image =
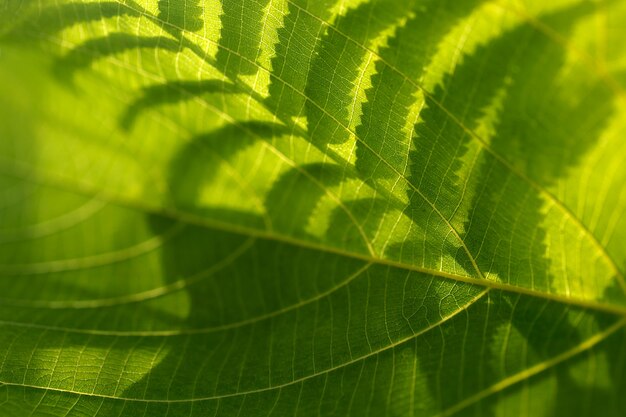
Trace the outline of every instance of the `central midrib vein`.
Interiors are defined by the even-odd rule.
[[[7,175],[26,181],[55,188],[89,197],[96,197],[111,204],[149,214],[155,214],[192,225],[265,240],[278,242],[301,248],[333,254],[374,264],[388,266],[480,286],[554,301],[588,309],[611,313],[622,316],[626,316],[626,306],[603,303],[591,300],[579,299],[558,294],[547,293],[486,279],[460,275],[404,263],[383,258],[324,245],[282,234],[261,230],[203,217],[177,209],[149,206],[131,198],[95,190],[93,186],[76,181],[69,183],[67,177],[34,171],[29,172],[13,163],[0,159],[0,172]]]

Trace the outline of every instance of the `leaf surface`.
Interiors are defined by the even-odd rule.
[[[626,216],[626,144],[625,57],[620,45],[626,11],[624,1],[491,1],[301,0],[10,1],[0,5],[0,406],[1,415],[342,416],[623,415],[626,368]]]

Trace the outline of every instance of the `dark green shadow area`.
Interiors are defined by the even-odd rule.
[[[321,38],[311,61],[304,92],[307,98],[306,105],[306,113],[310,140],[321,146],[331,143],[344,143],[350,136],[348,129],[355,99],[353,97],[355,85],[359,83],[362,76],[360,66],[364,65],[366,57],[370,54],[369,43],[383,32],[411,12],[414,1],[394,0],[385,2],[377,1],[367,2],[350,9],[343,15],[339,16],[332,26],[328,27]],[[359,117],[355,113],[352,117]]]
[[[424,197],[409,189],[411,203],[406,212],[429,237],[437,232],[428,228],[433,212],[425,200],[433,201],[447,220],[457,216],[465,184],[457,175],[472,138],[470,134],[495,110],[491,137],[487,139],[492,150],[511,162],[513,168],[543,187],[548,187],[567,173],[596,141],[612,113],[612,97],[608,88],[595,79],[578,86],[561,82],[565,56],[563,47],[529,25],[523,25],[478,48],[462,62],[427,99],[418,124],[411,154],[411,183]],[[429,385],[436,388],[437,409],[453,407],[496,382],[528,369],[532,364],[549,361],[617,321],[618,317],[607,314],[588,312],[564,304],[491,290],[490,302],[469,310],[439,342],[424,342],[428,347],[415,346],[419,363],[428,363],[433,352],[442,352],[442,362],[425,373],[432,376]],[[470,183],[477,184],[461,237],[482,273],[495,274],[511,285],[527,286],[530,278],[534,290],[550,292],[553,282],[542,223],[544,203],[537,190],[491,154],[482,149],[477,167],[470,172]],[[574,410],[586,401],[602,401],[609,393],[608,389],[589,387],[571,379],[569,367],[559,365],[554,372],[536,378],[556,378],[554,410]],[[561,33],[567,33],[593,7],[585,3],[542,17],[542,22]],[[488,396],[462,410],[461,415],[497,415],[495,396]],[[490,363],[488,354],[478,343],[486,338],[505,355],[501,363]],[[446,249],[469,271],[473,269],[465,253],[456,245]],[[406,242],[393,248],[396,257],[413,256],[412,243]],[[442,381],[459,381],[456,392],[442,385]],[[485,322],[473,330],[469,324],[482,315]],[[577,87],[586,93],[571,97],[571,87]],[[612,377],[615,384],[624,383],[615,373]],[[472,339],[476,347],[467,346]],[[460,387],[473,387],[472,392]],[[558,125],[562,130],[550,129]]]
[[[168,25],[172,31],[180,33],[184,31],[194,32],[203,28],[204,24],[202,19],[203,9],[200,0],[158,0],[158,8],[159,12],[157,18]]]
[[[623,328],[612,333],[590,349],[578,353],[522,380],[494,392],[460,410],[459,415],[502,415],[502,409],[500,404],[503,398],[511,397],[521,399],[509,401],[510,410],[513,414],[543,412],[549,415],[596,415],[619,416],[626,405],[624,396],[614,395],[626,386],[626,354],[621,347],[626,342],[626,333]],[[544,301],[521,295],[503,294],[500,302],[494,302],[484,312],[486,317],[509,319],[509,324],[494,328],[485,327],[483,333],[489,337],[489,345],[495,351],[504,352],[506,359],[498,363],[490,362],[487,356],[478,359],[463,372],[474,386],[488,389],[483,380],[488,377],[504,380],[507,376],[521,373],[536,363],[547,363],[563,353],[577,348],[587,342],[592,335],[612,330],[620,318],[614,315],[590,311],[553,302]],[[606,291],[623,291],[616,285]],[[465,399],[460,395],[454,402],[459,403]]]
[[[162,50],[176,53],[181,50],[180,42],[174,39],[162,36],[146,37],[131,35],[123,33],[113,33],[103,37],[90,39],[81,44],[73,49],[65,55],[55,61],[53,71],[58,78],[66,82],[71,82],[76,72],[82,70],[89,68],[95,61],[119,54],[130,50],[139,49],[145,49]]]
[[[232,217],[235,213],[228,210],[223,212],[217,207],[211,209],[204,207],[198,207],[197,203],[203,187],[210,183],[215,171],[206,161],[228,161],[235,157],[237,153],[261,140],[268,139],[287,132],[285,128],[281,125],[263,122],[249,121],[236,124],[229,124],[210,132],[193,137],[172,159],[168,172],[168,179],[170,194],[169,205],[176,209],[183,209],[198,215],[204,215],[210,218],[218,218],[232,221],[232,223],[264,229],[266,226],[261,218],[240,212],[236,217]]]
[[[222,71],[228,78],[235,78],[241,75],[248,75],[256,73],[258,69],[257,60],[260,49],[261,33],[263,26],[264,11],[268,4],[269,0],[234,0],[222,2],[221,26],[219,48],[216,58],[216,67]]]
[[[363,261],[346,259],[336,255],[267,240],[254,241],[245,235],[233,234],[205,228],[192,226],[183,232],[185,244],[165,247],[162,263],[165,276],[172,280],[192,276],[239,251],[237,258],[222,271],[209,277],[200,278],[184,288],[188,301],[188,320],[181,325],[182,329],[216,329],[197,333],[143,341],[139,343],[159,344],[169,353],[140,381],[124,392],[124,396],[135,398],[174,398],[205,397],[224,394],[238,387],[244,389],[258,385],[270,385],[289,376],[260,370],[252,371],[250,366],[263,366],[264,358],[271,363],[288,356],[299,358],[308,352],[272,352],[272,346],[292,345],[288,340],[273,340],[269,335],[278,329],[292,330],[299,340],[304,329],[298,331],[298,323],[306,317],[289,314],[276,314],[276,321],[262,318],[296,305],[337,284],[363,266]],[[265,136],[274,137],[284,131],[283,127],[269,123],[249,122],[241,125],[231,125],[195,138],[172,159],[169,178],[171,206],[200,214],[206,213],[204,208],[193,209],[201,189],[207,182],[207,151],[226,159]],[[156,234],[171,227],[172,221],[158,215],[146,218]],[[198,407],[219,408],[221,413],[241,405],[241,401],[234,397],[223,405],[210,401],[200,403]],[[329,179],[338,174],[330,168],[316,165],[303,168],[311,175]],[[299,181],[295,172],[289,171],[279,183],[285,184]],[[241,224],[241,219],[234,219],[237,213],[223,213]],[[175,406],[186,410],[189,405],[182,403]],[[253,131],[256,135],[251,137],[247,131]],[[275,393],[268,393],[274,399]]]
[[[23,41],[32,39],[44,34],[48,35],[57,33],[64,29],[78,24],[87,23],[113,17],[129,16],[134,17],[140,17],[144,12],[141,8],[129,7],[122,3],[104,1],[95,3],[66,3],[47,7],[40,9],[32,4],[25,6],[30,7],[26,18],[4,35],[3,38],[16,41]]]
[[[428,382],[414,391],[416,396],[421,395],[422,409],[417,409],[414,415],[429,415],[463,405],[452,415],[467,416],[502,416],[502,403],[507,405],[507,414],[521,415],[530,408],[529,413],[546,412],[550,415],[585,415],[581,412],[592,404],[594,409],[604,410],[603,415],[620,415],[616,412],[623,403],[623,398],[603,402],[611,397],[611,391],[624,387],[623,373],[626,369],[623,360],[606,376],[603,369],[594,369],[594,363],[600,368],[609,364],[611,359],[624,358],[624,352],[616,352],[612,346],[621,346],[610,339],[624,339],[624,331],[620,330],[591,351],[597,358],[583,352],[506,387],[494,389],[498,383],[517,377],[537,365],[548,363],[558,356],[575,348],[608,326],[616,323],[618,318],[609,314],[589,312],[558,303],[521,295],[494,291],[443,327],[441,332],[429,332],[413,343],[408,343],[407,350],[415,352],[421,372],[429,377]],[[576,364],[590,361],[582,370],[575,370]],[[430,393],[424,402],[424,390]],[[603,384],[596,384],[595,378],[602,380]],[[456,381],[452,387],[448,381]],[[464,403],[471,398],[475,399],[469,403]]]
[[[246,28],[238,35],[234,35],[237,8],[233,2],[229,2],[222,16],[224,26],[217,60],[208,59],[204,51],[196,44],[185,37],[181,21],[187,12],[174,3],[162,1],[159,5],[159,16],[152,17],[133,3],[119,9],[132,11],[134,16],[144,16],[163,28],[172,38],[163,36],[143,37],[120,33],[115,33],[108,36],[89,40],[71,50],[64,56],[56,60],[54,70],[59,78],[69,82],[75,73],[81,70],[86,70],[97,60],[135,49],[161,49],[176,53],[187,48],[211,65],[221,68],[229,76],[226,63],[229,45],[240,43],[239,36],[248,40],[261,33],[249,33],[250,27],[255,27],[261,24],[260,20]],[[163,105],[170,105],[199,98],[208,100],[207,95],[213,94],[217,95],[243,93],[254,94],[237,80],[237,74],[230,73],[233,82],[217,80],[197,81],[179,81],[175,80],[147,87],[141,90],[138,98],[127,106],[120,117],[119,124],[122,130],[130,131],[139,117],[149,111]],[[202,143],[215,145],[219,142],[216,138],[224,141],[221,146],[241,149],[246,147],[250,136],[239,128],[232,126],[193,139],[194,145],[182,153],[188,156]],[[275,124],[266,124],[254,122],[238,123],[261,139],[271,139],[273,135],[289,133],[286,128]],[[258,223],[256,217],[250,217],[245,213],[238,213],[236,217],[248,225]],[[236,214],[228,210],[224,212],[217,207],[210,209],[211,213],[219,218]],[[315,15],[306,13],[296,7],[308,18],[298,24],[317,22]],[[259,46],[255,41],[243,46],[248,49],[258,51]],[[307,187],[318,188],[317,195],[324,192],[319,186],[308,182]],[[98,16],[97,10],[89,10],[91,19],[95,20]],[[306,25],[297,29],[303,33],[311,29]],[[253,63],[252,59],[244,54],[238,57]],[[280,119],[290,126],[294,126],[288,118]],[[57,8],[52,8],[45,13],[52,16]],[[201,172],[207,179],[211,177],[211,172]],[[188,189],[191,183],[187,182],[180,189]],[[108,11],[100,17],[106,16],[113,11]],[[207,207],[203,215],[209,215]],[[309,203],[314,204],[318,199],[314,199]],[[200,161],[196,157],[191,161]],[[296,130],[296,134],[304,134]]]
[[[363,106],[363,112],[360,125],[356,129],[356,133],[359,138],[357,145],[357,170],[366,178],[396,178],[399,174],[405,174],[400,167],[405,167],[409,143],[408,133],[405,128],[411,107],[416,103],[420,83],[428,65],[438,50],[439,43],[452,28],[480,4],[483,0],[464,1],[447,0],[418,2],[411,18],[396,30],[386,46],[379,53],[381,59],[376,62],[374,75],[370,78],[372,86],[366,91],[366,101]]]
[[[476,191],[465,227],[464,239],[481,270],[495,274],[513,285],[522,285],[530,279],[534,289],[550,292],[553,288],[546,243],[547,234],[542,225],[545,215],[545,200],[536,189],[513,172],[517,171],[544,189],[550,188],[560,178],[566,176],[570,167],[575,167],[583,155],[595,144],[614,111],[612,92],[600,80],[590,77],[577,86],[562,75],[566,52],[563,47],[535,29],[524,26],[512,33],[511,43],[518,46],[508,54],[508,69],[503,80],[504,96],[498,112],[490,145],[494,152],[511,162],[508,168],[490,154],[485,153],[476,177],[476,183],[481,185]],[[553,14],[541,20],[563,34],[572,31],[578,19],[588,14],[590,5],[584,4]]]
[[[273,230],[284,235],[301,239],[306,242],[316,242],[324,246],[331,242],[331,247],[364,256],[372,255],[371,240],[377,236],[385,216],[392,211],[401,212],[404,207],[399,201],[373,197],[356,199],[349,197],[339,198],[340,192],[337,187],[357,179],[354,174],[333,163],[311,163],[292,168],[283,173],[274,183],[265,197],[265,205]],[[310,234],[308,227],[324,232],[321,236]]]
[[[273,407],[288,414],[355,414],[350,405],[373,404],[398,415],[421,414],[450,407],[510,375],[551,358],[582,341],[585,329],[610,326],[615,318],[599,314],[576,321],[583,313],[560,304],[493,291],[492,297],[481,301],[443,326],[382,353],[344,367],[329,376],[248,397],[231,397],[218,401],[166,404],[101,400],[102,412],[159,415],[244,414]],[[476,128],[499,92],[503,91],[492,148],[521,162],[517,168],[546,187],[568,172],[592,144],[611,114],[611,101],[604,86],[591,84],[577,101],[561,95],[557,79],[564,60],[563,52],[526,26],[478,50],[461,64],[428,99],[415,138],[410,180],[428,199],[443,207],[444,217],[453,216],[459,194],[459,168],[468,148],[469,134],[440,109],[441,104],[470,130]],[[168,399],[217,396],[287,382],[349,361],[351,354],[342,351],[349,331],[333,322],[333,309],[347,305],[375,320],[390,311],[403,313],[406,324],[397,315],[392,335],[404,331],[419,319],[428,323],[437,320],[435,303],[460,303],[443,291],[433,294],[420,276],[378,267],[353,292],[340,292],[318,311],[310,308],[275,321],[233,326],[232,331],[158,338],[84,337],[74,335],[45,338],[51,347],[97,347],[111,353],[103,365],[114,366],[125,361],[124,352],[168,352],[145,377],[121,394],[133,398]],[[331,287],[363,265],[360,261],[264,240],[247,244],[247,236],[192,225],[175,241],[163,248],[161,265],[167,285],[195,276],[182,290],[189,301],[181,306],[188,316],[178,324],[183,331],[231,324],[272,313]],[[477,190],[470,211],[472,220],[463,236],[483,271],[509,275],[510,250],[523,256],[515,261],[516,274],[523,277],[528,259],[533,259],[533,273],[549,276],[541,220],[541,203],[532,190],[522,192],[500,162],[485,154],[473,174],[484,187]],[[213,177],[209,160],[231,158],[248,146],[290,131],[278,123],[242,122],[195,137],[173,157],[168,177],[170,209],[194,213],[198,219],[215,218],[262,229],[265,220],[254,214],[197,205],[201,190]],[[300,230],[324,192],[310,189],[313,180],[330,187],[338,185],[346,176],[342,167],[314,164],[285,172],[270,192],[266,206],[277,228]],[[130,129],[139,115],[156,105],[169,104],[210,93],[225,93],[233,84],[220,82],[174,82],[148,88],[128,109],[120,124]],[[574,379],[568,368],[559,367],[554,370],[559,385],[554,410],[572,413],[597,402],[614,415],[625,406],[623,399],[612,396],[602,386],[591,388]],[[384,373],[390,361],[427,374],[427,385],[416,388],[417,402],[408,407],[406,393],[387,395],[399,374]],[[343,202],[349,211],[363,221],[366,231],[375,231],[389,204],[381,198]],[[430,229],[429,208],[410,190],[409,216],[432,237],[432,250],[441,249],[441,230]],[[335,208],[330,219],[329,238],[357,247],[362,244],[344,212]],[[407,294],[407,305],[375,306],[349,298],[363,292],[386,295],[388,290]],[[624,353],[616,349],[624,343],[605,343],[596,350],[621,361],[609,370],[611,386],[624,387]],[[553,26],[566,31],[583,11],[576,9],[545,19]],[[156,212],[145,217],[155,234],[162,234],[176,222]],[[202,272],[240,250],[240,257],[218,274],[203,277]],[[306,349],[287,348],[272,352],[271,333],[293,336],[293,340],[274,341],[283,348],[308,339]],[[312,356],[322,361],[288,372],[280,365]],[[353,395],[324,391],[327,384],[336,386],[355,380]],[[495,415],[490,398],[469,410],[475,415]],[[504,363],[492,363],[486,343],[506,353]],[[241,65],[229,58],[224,64],[235,78],[240,73]],[[550,119],[568,127],[561,133],[545,129]],[[351,334],[361,347],[370,342],[366,334]],[[510,220],[518,213],[529,222],[512,227]],[[509,346],[500,346],[504,332],[510,332]],[[306,332],[316,314],[317,333]],[[381,101],[381,112],[395,101]],[[290,212],[287,195],[297,202]],[[477,87],[471,91],[458,87],[470,84]],[[451,389],[448,381],[458,381],[458,387]],[[443,248],[456,255],[457,247]],[[410,260],[420,252],[411,250]],[[494,206],[500,213],[493,220]],[[502,59],[507,65],[493,66]]]
[[[264,203],[274,229],[287,235],[297,237],[303,237],[308,240],[319,240],[309,234],[305,230],[312,220],[319,201],[327,194],[325,189],[329,189],[346,180],[345,171],[342,167],[329,163],[313,163],[299,166],[288,170],[284,173],[274,182],[270,191],[266,194]]]
[[[380,227],[385,215],[394,209],[399,209],[395,202],[391,202],[382,198],[364,198],[360,199],[344,201],[341,207],[335,208],[332,213],[326,237],[329,241],[336,242],[342,242],[346,248],[356,253],[369,254],[369,249],[367,243],[372,244],[371,239],[377,235]],[[353,219],[358,219],[358,225],[357,225]],[[368,242],[363,241],[365,236]]]
[[[158,84],[147,87],[142,90],[138,98],[127,106],[119,122],[121,128],[126,131],[130,130],[138,118],[144,113],[157,107],[168,104],[173,104],[185,101],[189,101],[207,94],[228,94],[235,93],[237,90],[235,86],[229,82],[218,80],[204,80],[200,81],[169,81],[163,84]]]
[[[489,43],[479,47],[472,54],[464,56],[452,73],[447,75],[432,93],[426,93],[425,104],[419,115],[420,119],[415,126],[412,149],[409,153],[409,186],[407,193],[410,203],[405,212],[413,222],[418,234],[426,237],[425,243],[408,241],[394,245],[389,250],[389,255],[401,261],[411,262],[420,251],[435,254],[439,251],[452,253],[467,271],[475,272],[473,265],[465,252],[458,247],[458,239],[446,239],[451,227],[445,221],[450,221],[459,206],[459,198],[463,196],[463,186],[456,172],[464,165],[462,160],[468,149],[468,143],[473,139],[469,132],[477,127],[487,108],[503,85],[508,68],[507,53],[519,39],[515,33],[506,33]],[[434,205],[440,214],[434,213]]]
[[[606,89],[597,82],[583,88],[589,93],[574,105],[562,99],[567,92],[559,85],[557,76],[563,64],[564,52],[560,46],[532,27],[524,24],[480,47],[462,61],[426,99],[426,105],[420,114],[410,158],[409,195],[410,204],[406,212],[422,235],[438,237],[429,251],[441,250],[442,237],[449,233],[450,226],[437,233],[441,220],[450,221],[464,212],[468,220],[460,235],[483,274],[490,272],[506,278],[518,276],[528,280],[531,268],[537,277],[537,290],[549,291],[551,280],[547,275],[549,267],[545,254],[542,203],[536,190],[495,157],[483,150],[479,151],[477,167],[473,166],[466,184],[457,174],[463,165],[470,142],[477,140],[470,135],[489,118],[494,127],[489,146],[499,155],[516,162],[516,169],[546,188],[581,156],[594,142],[611,113],[611,101]],[[590,5],[583,4],[543,17],[547,23],[561,31],[566,31],[589,11]],[[458,240],[445,249],[468,271],[475,270]],[[544,120],[548,109],[552,118],[558,117],[570,132],[554,132],[537,125],[537,121]],[[410,260],[413,255],[415,243],[408,241],[396,246],[390,253],[394,258]],[[467,184],[471,187],[476,184],[471,206],[462,207],[461,200],[465,196]],[[440,216],[433,214],[432,204],[439,210]],[[530,170],[518,164],[529,164],[535,166]],[[592,106],[593,112],[581,110]],[[560,159],[556,164],[549,161]]]
[[[279,118],[288,119],[294,116],[301,116],[305,114],[305,99],[304,95],[311,62],[318,47],[319,37],[324,33],[325,27],[323,21],[331,17],[331,9],[337,0],[321,0],[317,1],[295,0],[287,4],[287,13],[283,18],[282,27],[277,30],[278,41],[274,46],[275,54],[271,61],[272,70],[267,105]]]

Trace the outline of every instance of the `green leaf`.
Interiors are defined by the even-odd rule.
[[[73,416],[622,416],[626,407],[626,189],[625,94],[626,54],[623,44],[626,3],[621,0],[413,0],[173,0],[7,1],[0,8],[0,416]]]

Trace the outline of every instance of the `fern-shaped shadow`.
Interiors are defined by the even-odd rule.
[[[95,3],[69,2],[39,9],[38,5],[31,4],[27,6],[28,13],[24,13],[25,19],[16,25],[7,33],[3,35],[3,39],[9,39],[15,41],[26,41],[40,35],[50,36],[59,32],[64,29],[78,24],[99,21],[106,18],[127,16],[132,17],[139,17],[142,13],[141,8],[129,7],[114,1],[104,1]]]
[[[163,84],[152,85],[143,89],[141,93],[137,99],[128,105],[120,119],[119,124],[122,129],[127,131],[131,129],[139,116],[145,112],[156,107],[166,104],[175,104],[187,100],[191,100],[209,94],[227,94],[236,92],[236,88],[233,84],[219,80],[209,80],[205,81],[173,81]]]
[[[159,12],[156,19],[166,23],[170,27],[172,31],[178,32],[189,31],[194,32],[203,28],[204,24],[202,17],[203,9],[199,0],[187,0],[181,4],[170,0],[158,0],[158,8]]]
[[[445,218],[460,229],[460,239],[446,249],[467,270],[479,269],[481,275],[513,285],[526,286],[543,292],[562,291],[563,277],[553,275],[551,262],[547,255],[547,235],[544,224],[546,213],[544,191],[569,172],[596,141],[612,114],[612,92],[597,80],[591,80],[584,90],[588,94],[571,99],[568,83],[562,81],[566,50],[530,24],[525,24],[480,47],[460,64],[426,100],[426,106],[415,129],[414,149],[411,153],[410,204],[406,211],[417,227],[427,230],[430,210],[424,200],[437,202]],[[465,343],[466,334],[493,335],[485,345],[498,347],[505,339],[511,344],[500,364],[489,363],[487,354],[471,354],[472,360],[461,361],[456,351],[447,353],[441,341],[434,340],[435,350],[441,349],[448,374],[446,380],[462,381],[458,387],[474,387],[475,393],[460,388],[456,392],[442,385],[437,370],[426,368],[424,373],[434,376],[431,382],[438,409],[460,410],[459,404],[484,415],[497,403],[477,397],[476,404],[466,403],[465,399],[490,390],[487,381],[500,381],[537,363],[546,361],[583,342],[582,331],[568,321],[574,322],[585,314],[565,305],[497,292],[471,309],[444,344]],[[607,395],[590,387],[574,384],[567,370],[557,371],[558,387],[554,410],[572,409],[571,395]],[[588,13],[590,5],[584,4],[565,9],[544,17],[541,21],[560,32],[571,31],[578,19]],[[615,324],[616,316],[598,314],[580,327]],[[413,254],[412,247],[421,243],[404,242],[391,249],[400,260]],[[472,160],[479,160],[479,168],[463,173],[464,181],[457,173]],[[428,363],[431,346],[427,349],[418,348],[421,363]],[[476,146],[474,135],[476,131],[485,132],[484,145]],[[471,183],[476,185],[470,205],[462,200],[471,189]],[[533,350],[525,357],[517,357],[515,347]],[[474,322],[473,317],[489,318],[486,324]],[[440,246],[445,234],[430,243]],[[548,126],[559,126],[565,130],[551,130]],[[490,308],[497,305],[496,318]],[[437,235],[433,227],[428,234]]]
[[[362,123],[356,128],[356,133],[360,139],[356,152],[357,158],[356,167],[363,176],[377,178],[396,178],[407,174],[401,167],[406,167],[410,140],[409,133],[404,131],[407,121],[411,116],[411,109],[417,101],[420,91],[418,87],[441,41],[456,23],[475,9],[482,1],[471,1],[457,2],[453,1],[425,1],[412,18],[397,29],[387,46],[380,51],[381,60],[377,61],[376,71],[371,80],[372,85],[366,92],[367,100],[363,107]]]
[[[274,46],[275,53],[272,59],[271,65],[272,69],[269,90],[269,96],[266,100],[268,107],[274,109],[276,115],[283,119],[288,119],[294,116],[301,116],[305,114],[304,106],[306,100],[302,93],[306,87],[308,71],[319,42],[318,34],[325,32],[323,21],[331,17],[331,9],[337,0],[324,0],[313,2],[298,0],[289,2],[287,13],[283,19],[282,25],[277,32],[278,41]],[[297,39],[297,44],[291,41]]]
[[[86,69],[96,61],[108,57],[130,50],[143,48],[150,49],[159,49],[175,53],[180,50],[180,45],[178,41],[164,36],[143,37],[131,35],[123,33],[113,33],[103,37],[90,39],[73,49],[67,54],[56,61],[53,70],[59,79],[70,83],[77,71]]]
[[[185,280],[178,290],[186,293],[189,301],[187,320],[180,324],[181,334],[167,338],[161,348],[170,352],[148,375],[124,392],[124,396],[133,398],[145,396],[146,391],[150,398],[189,398],[189,374],[196,377],[192,395],[196,397],[228,396],[235,386],[242,390],[254,388],[255,384],[272,385],[272,378],[285,380],[286,376],[261,373],[252,378],[242,374],[246,362],[239,359],[253,351],[255,356],[273,358],[266,350],[270,345],[282,343],[272,340],[272,325],[285,325],[279,319],[275,323],[270,320],[278,312],[307,304],[302,300],[313,299],[319,291],[336,285],[336,281],[363,267],[360,260],[344,260],[340,263],[335,255],[286,244],[263,240],[256,241],[246,235],[216,230],[208,233],[206,228],[190,226],[185,230],[183,239],[194,243],[195,249],[190,251],[187,245],[169,245],[162,255],[162,267],[169,280],[166,285]],[[204,188],[211,182],[210,153],[224,162],[265,137],[274,137],[284,131],[284,126],[269,123],[250,122],[222,127],[194,138],[175,155],[169,168],[171,206],[203,218],[224,216],[243,226],[260,228],[264,219],[235,211],[201,206],[198,202]],[[286,172],[274,192],[292,188],[297,193],[304,172],[328,183],[338,179],[338,172],[318,164]],[[281,227],[279,223],[294,224],[307,217],[313,202],[303,201],[300,208],[295,206],[287,218],[274,198],[267,198],[267,211],[275,227]],[[147,220],[157,235],[172,227],[172,219],[153,214]],[[222,270],[209,276],[197,271],[209,270],[234,253],[238,256]],[[219,406],[223,410],[237,409],[242,403],[236,396]],[[312,257],[319,261],[315,267],[300,260]],[[220,404],[210,400],[205,406],[212,410]],[[162,384],[163,380],[172,380],[171,384]]]
[[[264,24],[264,10],[270,0],[255,1],[254,7],[247,7],[244,0],[224,1],[222,5],[220,47],[216,57],[216,66],[228,77],[235,78],[241,75],[255,74],[258,70],[257,60],[260,48],[261,37]]]
[[[371,253],[370,241],[390,210],[403,210],[417,232],[383,254],[393,260],[413,265],[422,253],[442,255],[420,260],[426,268],[439,269],[442,257],[454,260],[468,271],[498,277],[515,286],[514,277],[533,277],[535,290],[552,291],[554,280],[546,253],[545,206],[535,183],[544,190],[566,175],[597,138],[611,112],[610,91],[598,83],[586,87],[590,95],[572,100],[558,83],[565,58],[563,49],[526,24],[481,46],[457,66],[433,92],[425,91],[425,104],[411,144],[404,126],[416,103],[421,78],[436,52],[431,46],[439,43],[454,25],[478,7],[480,2],[430,2],[386,8],[384,3],[366,3],[346,11],[333,27],[326,27],[336,8],[334,2],[289,2],[272,60],[268,98],[255,93],[241,79],[264,70],[258,61],[266,7],[272,2],[258,1],[248,14],[243,1],[223,2],[221,36],[214,61],[185,34],[202,29],[200,2],[158,1],[159,14],[151,19],[170,36],[140,37],[120,33],[86,41],[57,62],[58,73],[66,75],[88,67],[94,60],[136,48],[163,49],[175,53],[187,48],[223,74],[225,80],[170,81],[142,89],[138,98],[125,109],[119,123],[122,130],[130,131],[140,117],[158,106],[219,94],[246,93],[276,117],[273,123],[237,119],[225,126],[192,138],[171,160],[166,208],[204,219],[223,219],[225,224],[261,234],[270,230],[307,241],[319,240],[305,229],[329,193],[336,197],[326,211],[324,237],[358,254]],[[183,332],[224,325],[271,313],[270,306],[285,305],[280,296],[299,295],[299,285],[338,273],[336,268],[325,265],[325,254],[316,269],[307,271],[294,248],[265,241],[257,243],[241,235],[192,227],[184,234],[194,247],[167,247],[161,263],[169,284],[207,268],[231,254],[242,252],[237,262],[246,271],[227,269],[217,277],[196,280],[181,288],[189,298],[188,318],[181,325]],[[569,311],[563,306],[550,304],[544,312],[539,301],[498,293],[474,306],[450,325],[449,340],[430,332],[412,351],[428,376],[436,411],[451,407],[511,373],[486,362],[486,354],[464,358],[444,348],[451,340],[461,345],[468,330],[498,334],[500,322],[512,326],[535,351],[534,361],[547,360],[581,339],[573,326],[561,326],[553,344],[545,348],[539,337],[547,331],[534,323],[544,317],[557,319]],[[193,397],[214,396],[240,388],[272,385],[272,378],[287,381],[290,376],[257,374],[246,382],[242,374],[248,360],[236,356],[274,330],[266,324],[243,329],[187,334],[146,343],[165,344],[170,353],[148,375],[125,392],[128,397],[180,398],[189,397],[189,375],[195,376]],[[258,142],[282,136],[308,141],[334,162],[297,164],[282,174],[265,196],[259,196],[259,214],[220,207],[204,207],[197,202],[215,172],[207,161],[229,161]],[[104,10],[87,5],[64,5],[82,10],[70,19],[55,20],[56,8],[46,9],[38,28],[54,32],[73,24],[107,17],[148,15],[137,7],[127,8],[115,3],[103,3]],[[355,133],[349,128],[355,116],[354,103],[349,100],[369,53],[365,46],[387,29],[396,27],[387,46],[372,55],[377,61]],[[566,32],[591,6],[583,5],[546,17],[546,23]],[[339,199],[332,189],[358,179],[375,191],[365,198]],[[383,180],[408,176],[408,208],[389,192]],[[354,135],[357,141],[355,167],[336,155],[328,145],[347,142]],[[171,226],[171,220],[157,214],[146,218],[156,234]],[[446,362],[446,379],[474,389],[451,391],[442,385],[441,364]],[[559,119],[567,131],[550,131],[546,125],[527,123]],[[501,307],[485,328],[479,319],[488,316],[491,302]],[[489,131],[488,144],[477,145],[475,131]],[[461,174],[471,151],[479,166]],[[381,17],[364,30],[359,22],[368,21],[373,13]],[[306,115],[307,129],[300,128],[293,118]],[[566,375],[560,376],[565,392],[573,392]],[[474,188],[468,199],[462,177]],[[346,260],[345,275],[359,263]],[[268,344],[259,347],[259,356],[267,355]],[[449,237],[452,228],[457,228],[458,240]],[[433,351],[440,352],[441,361],[433,362]],[[395,27],[410,11],[413,17]],[[590,112],[588,103],[603,103]],[[529,317],[530,311],[540,311],[541,317]],[[409,173],[401,171],[409,161]],[[506,65],[492,65],[498,59]]]
[[[197,205],[204,188],[208,187],[218,167],[211,165],[211,161],[216,164],[221,162],[227,163],[240,152],[262,140],[272,138],[286,131],[284,126],[277,124],[251,121],[238,124],[228,124],[209,133],[198,135],[182,148],[172,160],[169,171],[170,199],[169,206],[209,218],[229,219],[235,224],[263,229],[271,227],[271,219],[243,212],[236,212],[231,209],[221,211],[219,207],[208,208]],[[251,195],[257,198],[252,190],[248,190]],[[258,205],[262,205],[261,201],[257,200]]]
[[[343,15],[339,16],[332,29],[323,34],[318,40],[317,51],[312,56],[309,69],[302,78],[306,80],[304,91],[307,98],[304,113],[307,117],[308,131],[312,142],[324,145],[328,143],[342,143],[348,140],[351,132],[345,127],[351,126],[351,121],[359,116],[354,97],[354,88],[359,86],[360,78],[370,52],[366,47],[384,31],[397,24],[407,11],[415,7],[414,2],[404,0],[400,2],[365,2],[349,10]],[[301,100],[300,107],[294,105],[291,109],[300,109],[305,101]],[[294,59],[293,65],[302,65]]]

